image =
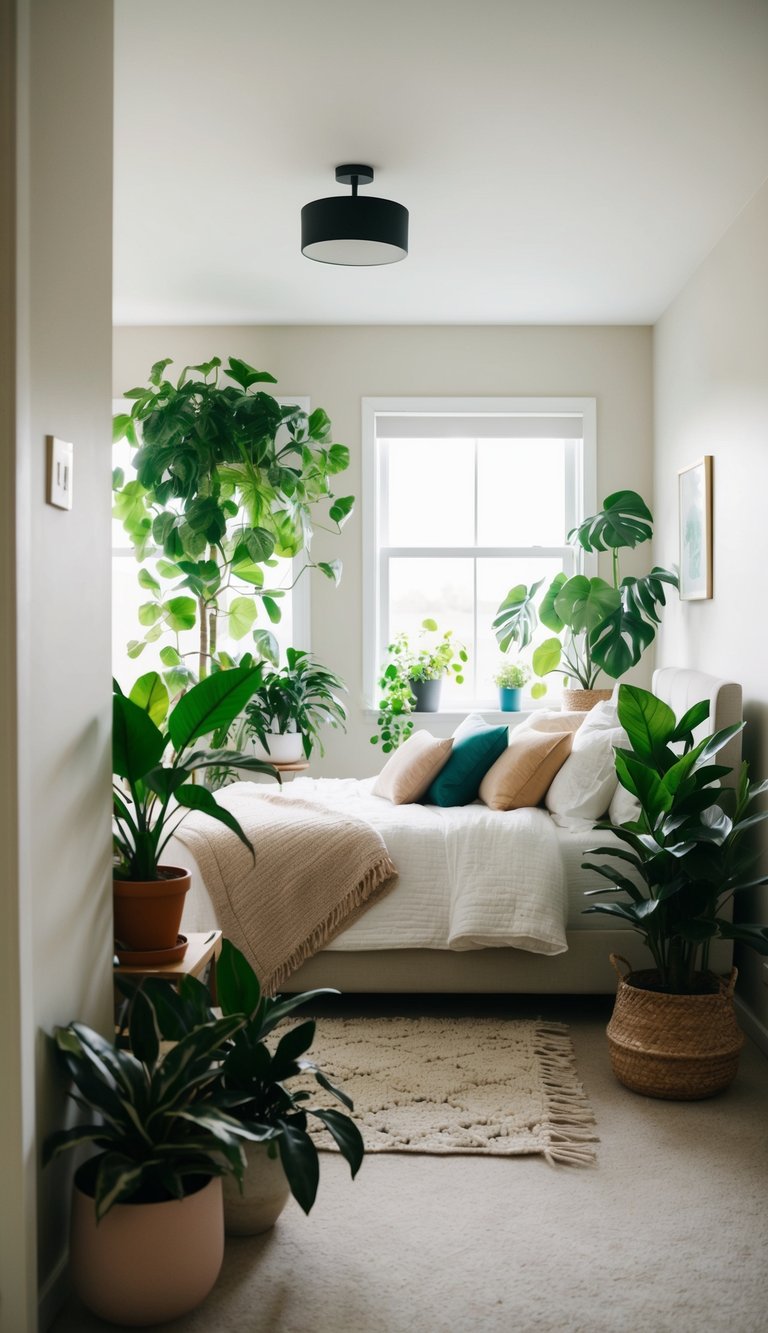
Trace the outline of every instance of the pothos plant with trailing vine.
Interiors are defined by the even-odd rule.
[[[304,552],[307,564],[338,584],[342,568],[340,560],[312,561],[310,551],[313,529],[324,511],[334,532],[339,532],[353,510],[354,496],[334,494],[331,480],[349,466],[349,449],[331,441],[331,422],[322,407],[308,414],[298,406],[284,406],[258,385],[277,383],[273,376],[233,357],[223,369],[220,357],[185,369],[174,383],[165,374],[170,358],[154,363],[148,385],[127,391],[132,407],[114,418],[114,440],[126,439],[134,448],[135,476],[127,479],[119,468],[113,473],[114,515],[121,521],[141,565],[137,580],[148,596],[138,612],[144,635],[128,644],[129,657],[138,657],[148,644],[166,638],[160,654],[170,689],[177,692],[212,670],[234,666],[236,657],[221,649],[221,625],[226,620],[228,640],[251,640],[259,656],[277,663],[277,642],[268,626],[281,620],[280,602],[289,588],[271,585],[278,561]],[[182,634],[197,631],[195,651],[185,652]]]

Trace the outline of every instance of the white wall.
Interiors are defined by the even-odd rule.
[[[146,328],[124,327],[114,330],[114,396],[145,382],[153,361],[170,355],[180,367],[218,355],[236,355],[277,376],[279,394],[310,394],[312,406],[324,406],[333,421],[335,439],[351,447],[351,469],[338,480],[344,492],[360,497],[361,401],[362,396],[429,395],[552,395],[597,397],[598,500],[620,486],[635,489],[650,501],[652,442],[651,334],[649,328],[463,327],[323,327]],[[347,734],[330,733],[325,761],[313,759],[312,771],[328,776],[368,774],[377,771],[382,759],[369,741],[376,718],[362,708],[362,615],[361,506],[338,540],[319,532],[314,551],[341,555],[345,570],[339,590],[317,575],[312,585],[312,650],[342,676],[350,688],[350,722]],[[639,569],[647,568],[647,555],[643,555]]]
[[[9,271],[17,289],[2,307],[0,325],[11,368],[2,370],[10,397],[4,455],[14,476],[2,493],[3,531],[10,534],[1,603],[4,634],[2,677],[3,731],[10,741],[3,755],[4,871],[10,969],[3,960],[2,1138],[0,1142],[2,1241],[0,1260],[0,1322],[4,1333],[27,1333],[37,1327],[36,1288],[40,1288],[43,1323],[51,1313],[67,1247],[70,1165],[38,1170],[44,1134],[72,1118],[64,1080],[54,1063],[50,1034],[54,1025],[78,1018],[108,1031],[111,1022],[110,647],[106,608],[110,604],[109,549],[112,116],[112,4],[107,0],[19,0],[2,8],[15,32],[3,32],[10,87],[17,85],[1,155],[17,221]],[[45,504],[45,438],[48,433],[75,442],[74,509],[68,514]]]
[[[657,664],[694,666],[742,682],[747,722],[743,746],[754,780],[768,776],[768,674],[764,579],[768,556],[768,184],[749,205],[660,319],[654,331],[656,560],[664,565],[678,559],[677,471],[705,454],[713,455],[714,541],[714,596],[709,602],[674,602],[665,620],[657,651]],[[762,961],[750,950],[739,951],[739,993],[762,1022],[768,1027],[768,990],[762,984]],[[768,891],[763,890],[739,908],[744,920],[768,922]],[[768,835],[763,834],[763,870],[768,873]]]

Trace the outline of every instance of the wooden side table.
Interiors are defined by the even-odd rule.
[[[188,946],[183,959],[175,963],[157,967],[145,966],[130,966],[117,963],[114,968],[114,974],[138,981],[146,977],[161,978],[177,983],[184,976],[189,975],[208,983],[213,998],[215,999],[215,961],[221,952],[222,938],[222,930],[215,929],[209,932],[189,932],[188,937]]]

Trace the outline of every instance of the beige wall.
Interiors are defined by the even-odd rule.
[[[695,666],[742,682],[747,721],[743,748],[755,779],[768,776],[768,675],[766,671],[767,637],[762,582],[768,556],[768,189],[765,185],[661,318],[654,332],[656,560],[663,565],[678,559],[677,470],[708,454],[713,455],[714,537],[714,595],[711,601],[674,603],[665,620],[657,652],[657,663]],[[751,950],[740,951],[740,994],[764,1025],[768,1026],[768,989],[762,984],[763,962]],[[744,920],[768,922],[768,891],[763,890],[739,908]],[[768,871],[768,836],[763,832],[764,871]]]
[[[12,534],[2,598],[4,730],[10,735],[10,753],[2,752],[4,793],[13,822],[12,845],[4,845],[5,924],[12,932],[13,965],[3,981],[2,1143],[2,1255],[0,1259],[0,1322],[4,1333],[26,1333],[37,1326],[37,1284],[44,1323],[54,1307],[67,1244],[70,1164],[38,1171],[43,1135],[72,1118],[64,1081],[55,1065],[49,1036],[54,1025],[78,1018],[109,1031],[111,1019],[110,764],[110,642],[105,608],[110,604],[109,548],[112,115],[112,4],[107,0],[20,0],[3,8],[18,18],[18,50],[10,40],[4,51],[18,84],[2,178],[16,184],[15,302],[4,303],[0,318],[11,370],[2,367],[11,396],[7,445],[16,487],[3,488],[4,530]],[[68,514],[45,504],[45,438],[48,433],[75,442],[74,509]]]
[[[277,376],[279,394],[309,394],[313,406],[323,405],[333,420],[335,438],[351,447],[352,461],[342,492],[360,496],[361,398],[365,396],[426,395],[529,395],[594,396],[597,400],[598,463],[597,472],[598,500],[619,487],[635,488],[650,500],[652,439],[651,332],[649,328],[436,327],[330,327],[117,328],[114,340],[114,396],[146,381],[152,362],[169,355],[180,365],[199,362],[214,354],[239,356]],[[369,774],[380,766],[380,755],[368,742],[376,719],[363,711],[362,652],[361,504],[339,540],[318,533],[314,552],[339,554],[345,563],[339,590],[317,576],[312,585],[312,651],[342,675],[350,688],[350,723],[347,735],[330,734],[325,761],[313,760],[313,771],[329,776]]]

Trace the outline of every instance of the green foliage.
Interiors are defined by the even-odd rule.
[[[193,748],[200,739],[214,732],[226,732],[246,705],[260,680],[261,666],[245,666],[214,674],[191,688],[169,712],[168,691],[155,671],[140,678],[126,698],[115,681],[113,700],[113,789],[115,878],[133,881],[156,881],[162,850],[190,809],[202,810],[231,829],[246,846],[251,847],[234,815],[218,805],[212,793],[194,781],[197,771],[231,765],[280,778],[273,767],[251,756],[230,750]]]
[[[463,669],[469,658],[465,648],[453,642],[453,633],[450,629],[441,634],[435,619],[428,618],[423,621],[418,643],[412,645],[406,633],[400,633],[387,647],[388,658],[378,682],[379,686],[377,733],[370,738],[373,745],[381,741],[383,753],[390,753],[406,740],[413,730],[413,721],[409,716],[413,711],[416,703],[410,683],[439,679],[445,674],[453,674],[456,684],[464,683]],[[424,634],[437,637],[425,641]]]
[[[496,685],[500,688],[519,689],[524,687],[530,677],[530,669],[524,664],[513,662],[505,662],[500,667],[493,678]]]
[[[308,759],[316,743],[322,756],[322,728],[327,725],[345,730],[346,711],[340,695],[346,688],[341,679],[302,650],[288,648],[286,652],[286,666],[274,669],[264,663],[261,667],[257,685],[245,710],[244,736],[256,736],[269,754],[269,737],[271,733],[301,732],[304,752]]]
[[[710,940],[717,938],[739,940],[768,956],[768,926],[733,924],[721,915],[727,902],[738,892],[768,883],[768,876],[753,875],[758,853],[743,835],[768,815],[768,811],[749,813],[754,799],[768,789],[768,782],[750,785],[746,762],[742,767],[737,788],[718,785],[732,770],[711,761],[744,724],[726,728],[694,745],[693,732],[710,715],[708,702],[698,703],[678,723],[671,709],[653,695],[632,685],[619,686],[618,717],[629,738],[630,748],[616,750],[616,768],[620,783],[639,800],[640,818],[619,827],[604,823],[626,846],[620,850],[599,846],[589,854],[607,855],[620,865],[582,863],[608,880],[610,888],[590,891],[590,896],[622,892],[625,900],[591,905],[587,910],[627,920],[646,942],[661,978],[661,989],[683,994],[697,988],[697,975],[707,968]]]
[[[220,1060],[245,1022],[244,1014],[229,1014],[218,1018],[208,1010],[204,986],[188,976],[182,980],[179,995],[167,982],[146,982],[131,1000],[128,1049],[122,1049],[81,1023],[55,1028],[54,1037],[61,1060],[77,1091],[71,1094],[80,1108],[99,1118],[50,1134],[44,1145],[44,1162],[80,1145],[93,1144],[99,1151],[93,1162],[96,1217],[100,1220],[114,1204],[131,1200],[151,1202],[184,1197],[189,1182],[231,1172],[241,1179],[245,1163],[242,1141],[261,1141],[269,1136],[232,1115],[220,1081]],[[174,1045],[169,1048],[160,1043],[175,1014]],[[183,1018],[191,1011],[196,1015],[193,1024]]]
[[[281,589],[270,588],[268,575],[277,558],[310,551],[315,512],[322,506],[338,532],[353,511],[354,497],[334,495],[331,479],[349,467],[349,449],[329,442],[331,423],[322,408],[308,415],[297,406],[283,406],[256,385],[276,383],[272,376],[232,357],[224,370],[218,357],[184,369],[175,384],[165,376],[168,358],[153,365],[148,386],[130,390],[131,410],[114,417],[114,436],[133,445],[136,476],[127,481],[118,468],[114,475],[114,515],[121,521],[142,566],[138,582],[149,594],[138,615],[146,634],[129,645],[130,656],[138,657],[148,643],[169,635],[178,659],[165,678],[174,693],[223,662],[218,647],[220,621],[227,619],[232,639],[241,640],[250,633],[258,650],[264,644],[264,628],[252,629],[262,610],[271,623],[279,622]],[[181,636],[197,629],[196,671],[184,663]],[[338,584],[341,561],[331,560],[315,566]]]
[[[312,1074],[319,1087],[351,1111],[354,1105],[343,1091],[333,1086],[316,1064],[306,1057],[315,1035],[315,1022],[309,1019],[290,1029],[270,1048],[266,1040],[280,1021],[319,995],[339,993],[327,990],[306,992],[286,998],[262,996],[258,980],[246,959],[228,940],[224,940],[217,968],[218,995],[224,1017],[246,1013],[247,1019],[230,1038],[220,1068],[220,1087],[228,1105],[254,1138],[276,1140],[282,1164],[292,1193],[305,1212],[309,1213],[316,1196],[319,1177],[318,1151],[306,1128],[311,1115],[325,1125],[350,1167],[353,1179],[362,1163],[364,1151],[361,1134],[350,1117],[333,1108],[313,1108],[307,1105],[309,1093],[288,1087],[291,1079]]]
[[[534,672],[541,677],[556,672],[574,680],[584,689],[593,689],[601,672],[616,680],[638,661],[655,636],[668,587],[678,588],[677,574],[656,566],[646,576],[620,578],[618,551],[652,539],[652,515],[640,496],[632,491],[619,491],[605,498],[602,509],[570,532],[567,539],[589,553],[611,550],[612,582],[579,574],[569,578],[561,571],[544,592],[538,610],[538,620],[555,634],[535,647],[532,659]],[[514,641],[525,647],[532,639],[537,615],[534,599],[544,580],[527,589],[521,584],[510,590],[492,622],[502,652]],[[539,698],[547,688],[542,684],[532,692]]]

